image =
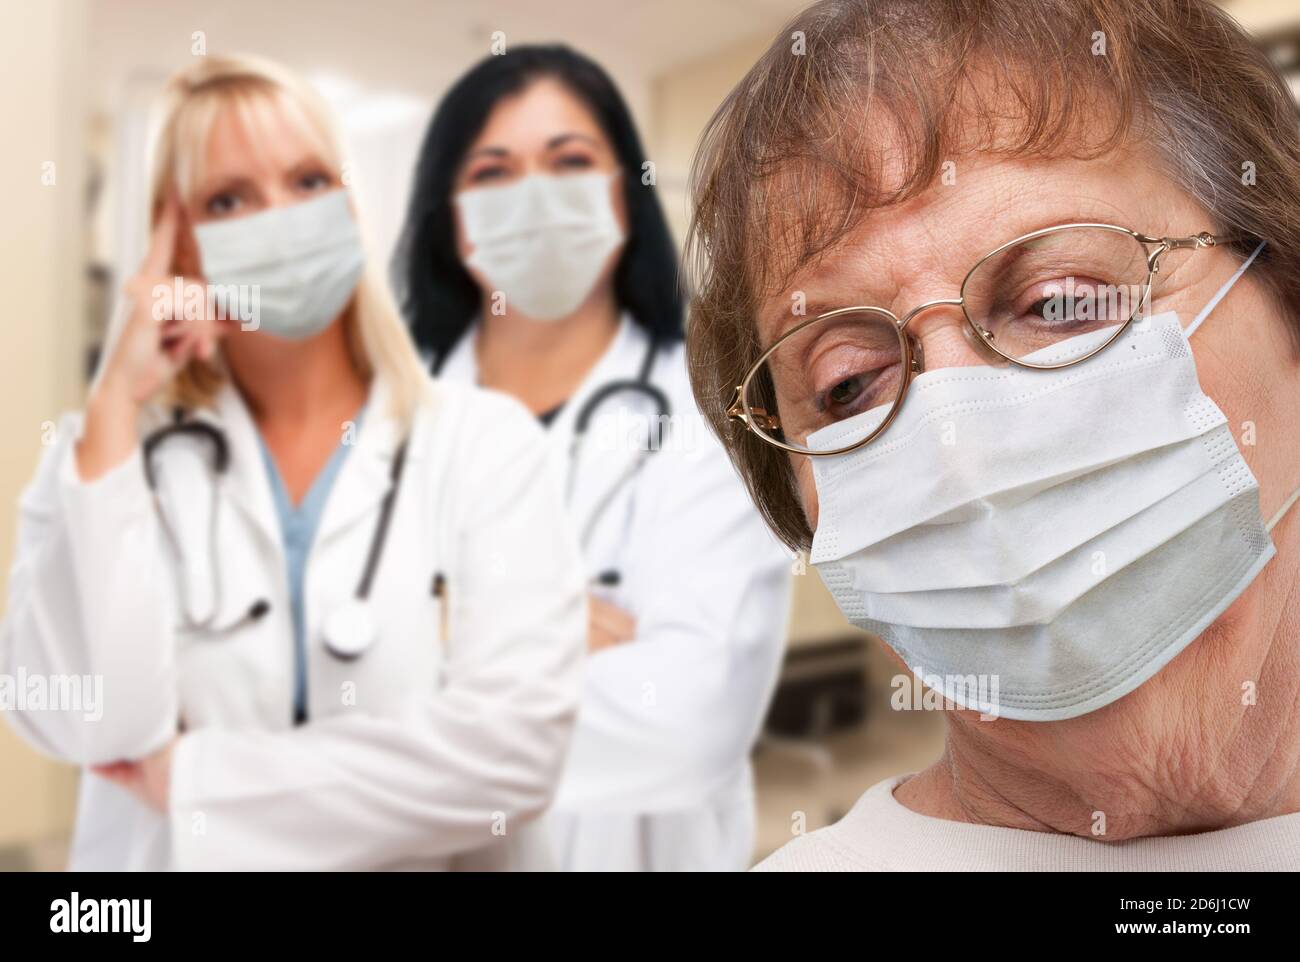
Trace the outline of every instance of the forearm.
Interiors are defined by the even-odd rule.
[[[9,603],[0,646],[6,671],[37,679],[51,690],[79,690],[82,700],[76,711],[29,711],[14,719],[15,726],[39,750],[76,764],[91,764],[141,756],[158,747],[175,728],[177,713],[172,630],[166,600],[168,571],[138,459],[133,457],[94,483],[82,482],[74,463],[73,438],[77,435],[75,418],[62,426],[59,446],[48,453],[33,483],[23,496],[17,549],[9,589]]]
[[[362,716],[333,719],[279,734],[202,729],[180,737],[173,759],[170,814],[174,857],[178,869],[367,870],[417,860],[447,857],[497,843],[549,803],[567,739],[572,702],[567,693],[539,687],[517,691],[514,697],[489,703],[472,696],[413,700],[392,718]]]

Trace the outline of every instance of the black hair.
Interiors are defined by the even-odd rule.
[[[496,104],[540,78],[555,78],[586,103],[613,147],[622,170],[629,233],[614,274],[615,296],[620,306],[660,344],[682,340],[684,299],[676,248],[655,191],[641,182],[645,155],[627,106],[609,76],[596,62],[562,45],[517,46],[505,54],[487,56],[451,86],[434,113],[419,153],[407,215],[392,266],[393,280],[401,307],[419,347],[438,367],[481,310],[481,291],[461,262],[456,245],[452,200],[454,179],[471,143],[479,134]]]

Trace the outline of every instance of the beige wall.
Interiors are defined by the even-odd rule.
[[[1273,31],[1295,26],[1300,19],[1300,5],[1293,0],[1217,0],[1221,6],[1249,31],[1255,34],[1267,34]]]
[[[689,218],[686,189],[691,160],[706,124],[728,93],[756,61],[771,40],[771,32],[765,32],[727,46],[703,58],[677,66],[650,82],[650,126],[646,140],[657,169],[658,186],[675,234],[679,240],[684,237]]]
[[[0,469],[0,570],[8,572],[16,528],[13,507],[41,452],[42,426],[78,402],[80,339],[84,314],[82,295],[84,166],[81,72],[86,61],[86,12],[82,0],[50,0],[38,3],[0,3],[0,35],[7,37],[5,57],[0,58],[0,89],[7,91],[0,107],[0,128],[11,133],[0,156],[0,183],[5,184],[5,227],[0,236],[0,287],[6,294],[6,318],[0,326],[0,380],[4,394],[0,410],[0,436],[5,440]],[[71,769],[45,761],[24,747],[4,724],[0,730],[0,845],[63,832],[69,822],[75,776]],[[52,160],[54,184],[41,182]]]

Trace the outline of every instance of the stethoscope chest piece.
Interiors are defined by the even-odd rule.
[[[324,624],[324,644],[331,653],[342,660],[352,660],[358,658],[373,646],[376,635],[376,626],[366,599],[354,598],[329,613]]]

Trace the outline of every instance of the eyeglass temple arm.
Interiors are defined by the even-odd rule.
[[[1203,231],[1196,234],[1183,237],[1155,237],[1142,234],[1136,234],[1137,239],[1144,245],[1159,245],[1148,256],[1148,264],[1153,272],[1158,270],[1158,263],[1161,256],[1171,250],[1199,249],[1224,245],[1245,239],[1238,235],[1215,235]]]
[[[1158,244],[1165,250],[1188,249],[1196,249],[1215,246],[1226,242],[1232,238],[1215,236],[1207,232],[1201,232],[1197,234],[1184,237],[1154,237],[1141,234],[1136,235],[1143,244]]]
[[[765,409],[759,408],[751,408],[748,416],[745,412],[742,398],[743,386],[737,386],[734,393],[730,404],[725,413],[728,420],[749,424],[752,418],[757,427],[769,431],[779,430],[780,422],[778,417],[767,413]]]

